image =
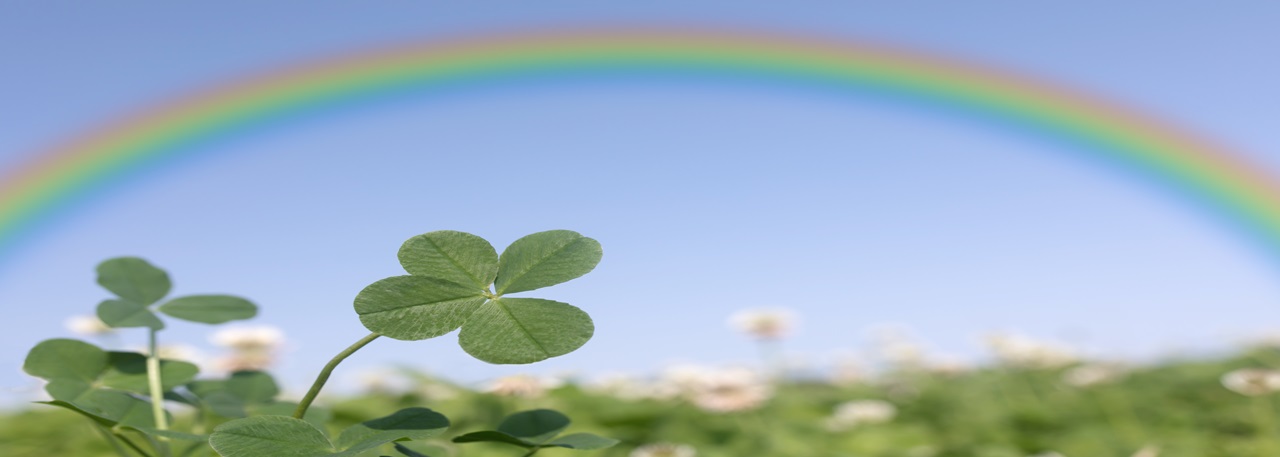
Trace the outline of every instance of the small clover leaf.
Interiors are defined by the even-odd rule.
[[[516,240],[501,255],[495,285],[497,295],[533,290],[569,281],[592,271],[602,258],[602,249],[598,241],[567,230],[552,230],[529,235]]]
[[[614,445],[619,441],[587,433],[576,433],[556,438],[570,423],[569,418],[556,411],[543,409],[515,413],[504,419],[497,430],[474,432],[455,437],[452,441],[457,443],[480,442],[492,442],[510,444],[527,449],[555,447],[584,450],[608,448]]]
[[[429,277],[466,285],[482,290],[487,289],[494,281],[498,273],[498,254],[489,242],[478,236],[458,231],[435,231],[409,238],[398,251],[398,257],[404,269],[412,275]]]
[[[120,392],[101,390],[95,390],[86,393],[73,401],[61,400],[55,400],[41,403],[64,408],[81,414],[107,427],[123,425],[141,429],[153,429],[155,425],[150,403]]]
[[[163,329],[165,325],[147,306],[126,300],[107,300],[100,303],[97,309],[97,314],[100,320],[109,327],[116,328],[145,327],[157,330]]]
[[[444,416],[425,408],[406,408],[388,416],[363,422],[347,428],[339,436],[336,445],[327,438],[322,431],[306,421],[284,416],[258,416],[230,421],[218,426],[210,436],[209,443],[222,457],[352,457],[390,442],[407,439],[424,439],[438,435],[448,428],[449,422]]]
[[[459,332],[459,343],[466,352],[483,361],[498,364],[522,364],[531,363],[566,354],[584,345],[593,335],[594,325],[588,314],[569,304],[548,300],[528,298],[501,298],[489,301],[474,312]]]
[[[144,306],[148,306],[155,303],[168,294],[171,287],[171,282],[166,272],[152,265],[145,260],[134,257],[121,257],[107,260],[97,266],[97,282],[105,288],[125,300]]]
[[[250,319],[257,314],[257,307],[252,302],[239,297],[224,295],[193,295],[172,299],[157,308],[161,312],[172,317],[189,321],[211,324],[219,324],[236,320]]]
[[[74,402],[83,400],[84,396],[102,388],[108,388],[137,393],[148,393],[146,358],[143,354],[124,352],[107,352],[91,344],[71,339],[52,339],[41,342],[30,351],[24,363],[24,369],[28,374],[48,380],[46,391],[56,400]],[[192,380],[199,371],[195,364],[171,360],[161,360],[160,369],[163,390],[168,390]]]

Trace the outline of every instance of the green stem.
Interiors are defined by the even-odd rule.
[[[302,419],[310,406],[338,364],[361,348],[381,336],[376,333],[371,333],[345,349],[328,362],[322,369],[310,389],[300,402],[293,415],[293,418]]]
[[[145,457],[152,455],[145,451],[126,437],[120,434],[116,434],[117,437],[129,447],[139,454]]]
[[[102,425],[95,422],[95,428],[108,442],[116,452],[118,454],[122,457],[130,457],[121,445],[118,439],[113,435],[104,427]]]
[[[163,397],[162,378],[157,340],[157,330],[152,327],[149,331],[148,355],[146,362],[150,396],[154,421],[157,430],[168,430],[168,422],[163,403]],[[169,457],[170,453],[167,444],[167,438],[159,437],[156,450],[162,455]]]
[[[1265,396],[1252,397],[1253,408],[1257,425],[1259,429],[1258,438],[1261,442],[1260,449],[1261,449],[1260,456],[1273,456],[1275,450],[1276,442],[1274,436],[1276,432],[1276,424],[1273,416],[1274,412],[1271,403],[1270,398]]]
[[[530,449],[527,453],[524,454],[520,457],[528,457],[532,456],[538,452],[541,448],[537,447],[536,447]]]

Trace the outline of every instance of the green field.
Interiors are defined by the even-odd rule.
[[[734,391],[744,385],[731,378],[700,393],[688,384],[617,382],[610,385],[569,381],[556,387],[510,385],[498,392],[471,391],[419,375],[399,373],[397,385],[372,386],[366,394],[318,402],[332,416],[331,431],[408,406],[425,406],[446,414],[454,424],[443,439],[408,444],[430,456],[519,456],[521,449],[487,444],[453,445],[446,438],[493,426],[507,413],[536,408],[554,408],[574,419],[568,431],[588,431],[622,440],[616,447],[595,451],[547,449],[538,455],[629,456],[639,446],[655,443],[683,444],[703,457],[780,456],[918,457],[1131,456],[1146,446],[1144,457],[1280,456],[1277,413],[1272,395],[1244,395],[1224,387],[1222,375],[1239,368],[1265,366],[1280,355],[1276,349],[1260,348],[1218,360],[1174,361],[1128,369],[1121,375],[1066,378],[1080,363],[1051,368],[1028,368],[1008,364],[967,370],[895,369],[858,382],[786,377],[785,381],[751,384],[752,392]],[[0,455],[12,457],[41,456],[117,456],[86,419],[67,411],[36,404],[26,410],[7,412],[0,420]],[[832,419],[839,404],[878,399],[893,406],[843,419]],[[174,407],[179,429],[192,425],[191,410]],[[726,395],[727,404],[696,397],[708,393]],[[398,455],[388,447],[364,455]],[[213,455],[202,447],[189,455]],[[210,428],[220,419],[206,417]]]

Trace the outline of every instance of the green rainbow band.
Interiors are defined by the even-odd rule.
[[[34,160],[0,181],[0,253],[13,245],[24,231],[30,230],[75,199],[125,173],[189,150],[184,145],[244,127],[324,109],[326,102],[366,97],[485,79],[514,80],[544,75],[589,75],[595,72],[705,72],[744,75],[905,95],[1008,120],[1084,144],[1088,152],[1142,171],[1246,229],[1270,254],[1280,259],[1280,185],[1240,155],[1145,116],[1077,92],[966,63],[881,46],[732,32],[699,32],[664,30],[591,31],[511,35],[464,42],[414,44],[310,64],[240,81],[160,106],[35,156]]]

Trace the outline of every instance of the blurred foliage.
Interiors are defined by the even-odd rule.
[[[706,412],[681,399],[623,399],[571,381],[536,395],[507,396],[471,391],[417,374],[394,391],[385,388],[356,396],[321,402],[331,411],[330,432],[406,407],[425,406],[447,415],[454,424],[444,438],[402,444],[432,457],[478,457],[514,455],[509,445],[478,443],[462,448],[447,437],[493,428],[503,417],[517,411],[546,407],[561,411],[573,419],[573,429],[622,440],[615,448],[585,452],[549,449],[538,455],[628,456],[637,446],[661,442],[690,445],[703,457],[780,456],[881,457],[1022,457],[1053,452],[1069,457],[1130,456],[1146,445],[1159,447],[1159,457],[1228,457],[1280,455],[1280,441],[1273,395],[1248,397],[1224,388],[1222,375],[1237,368],[1262,366],[1278,357],[1274,349],[1257,349],[1237,356],[1215,360],[1175,361],[1131,369],[1125,376],[1082,388],[1062,381],[1070,366],[1051,370],[992,366],[956,372],[897,370],[863,382],[838,385],[815,379],[791,379],[777,384],[771,399],[757,409],[722,413]],[[85,457],[116,456],[87,420],[70,412],[42,406],[0,414],[0,455],[12,457],[63,455]],[[850,400],[883,400],[897,408],[894,417],[836,431],[826,426],[837,406]],[[388,445],[369,455],[399,455]],[[175,416],[179,422],[192,420],[188,411],[178,410]]]

